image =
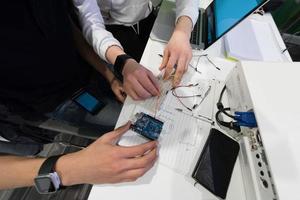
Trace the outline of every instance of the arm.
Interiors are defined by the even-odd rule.
[[[105,30],[104,20],[103,19],[99,8],[97,4],[96,0],[73,0],[75,6],[78,8],[80,21],[83,28],[83,32],[84,36],[100,57],[104,60],[112,64],[114,64],[116,60],[117,56],[125,54],[121,45],[112,35],[111,33]],[[124,77],[124,89],[128,95],[129,95],[135,100],[140,100],[155,96],[159,94],[159,86],[153,74],[148,70],[138,63],[133,59],[129,59],[125,64],[122,73]]]
[[[105,183],[112,183],[134,181],[148,171],[154,164],[157,157],[157,146],[156,142],[150,142],[140,145],[129,147],[122,147],[115,144],[122,135],[129,129],[130,123],[127,124],[111,132],[105,134],[85,149],[77,152],[68,154],[60,157],[55,166],[55,170],[59,175],[63,185],[68,186],[77,184],[88,183],[92,184],[96,183],[100,184]],[[0,156],[0,190],[3,189],[28,186],[32,186],[41,165],[45,159],[43,158],[28,158],[13,156]]]
[[[108,47],[116,46],[124,53],[121,45],[118,40],[116,40],[110,32],[106,31],[104,21],[97,3],[97,0],[73,0],[74,5],[78,10],[78,16],[82,27],[82,31],[84,36],[88,42],[94,49],[95,51],[100,57],[102,59],[113,64],[111,58],[107,60],[106,54]]]
[[[194,0],[184,1],[176,0],[176,23],[178,23],[179,18],[183,16],[184,16],[188,17],[191,21],[193,26],[196,24],[198,16],[199,8],[199,2],[198,0]]]
[[[125,100],[124,91],[123,87],[121,83],[114,75],[105,65],[106,65],[99,57],[94,51],[91,46],[87,43],[79,29],[76,26],[71,19],[71,22],[75,44],[77,48],[80,55],[104,77],[105,77],[108,82],[110,83],[112,91],[113,91],[119,101],[124,102]]]
[[[166,47],[164,51],[164,55],[163,60],[160,67],[161,70],[165,68],[164,78],[167,79],[169,78],[173,70],[174,65],[177,64],[177,68],[173,82],[174,87],[179,84],[182,78],[183,74],[187,71],[189,63],[192,57],[192,50],[189,42],[192,29],[196,22],[197,21],[199,4],[198,0],[183,1],[177,0],[176,3],[176,15],[177,15],[175,28],[171,38]]]
[[[18,187],[31,186],[33,185],[33,181],[36,176],[41,165],[45,159],[43,158],[38,159],[28,158],[13,156],[0,156],[0,190],[3,189],[14,188]]]

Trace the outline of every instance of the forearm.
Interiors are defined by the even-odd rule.
[[[37,176],[39,168],[45,159],[43,158],[29,158],[13,156],[0,156],[0,189],[14,188],[19,187],[32,186],[34,183],[34,178]]]
[[[38,174],[39,169],[46,158],[30,158],[14,156],[0,156],[0,190],[3,189],[32,186],[34,185],[34,179]],[[78,156],[76,156],[79,152],[75,153],[71,153],[60,157],[55,165],[54,170],[58,173],[61,180],[61,185],[68,186],[76,184],[82,183],[81,178],[77,175],[76,168],[80,163],[80,158],[78,161]]]
[[[107,79],[108,82],[111,82],[114,78],[115,77],[113,73],[106,67],[106,65],[95,52],[91,46],[87,43],[79,29],[72,23],[73,29],[73,33],[75,41],[75,44],[81,57],[83,58],[92,66],[103,76]]]
[[[82,27],[82,31],[84,36],[88,42],[93,48],[95,51],[100,57],[102,59],[109,62],[106,58],[105,53],[106,55],[107,49],[111,46],[116,45],[122,48],[121,45],[118,40],[116,40],[110,32],[105,29],[105,24],[98,5],[96,0],[73,0],[74,5],[77,7],[78,11],[78,16]]]
[[[130,123],[127,124],[111,132],[105,134],[86,148],[80,151],[74,153],[70,153],[62,156],[56,161],[53,171],[57,172],[60,178],[62,185],[67,186],[85,183],[93,184],[94,183],[100,184],[105,183],[115,183],[127,181],[134,181],[152,167],[157,158],[157,143],[152,141],[140,145],[129,147],[120,147],[115,144],[120,138],[124,134],[130,129]],[[29,158],[13,156],[0,156],[0,190],[3,189],[30,186],[34,185],[34,179],[38,174],[40,168],[45,160],[44,158]]]

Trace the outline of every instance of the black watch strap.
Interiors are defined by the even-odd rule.
[[[114,73],[117,78],[122,82],[123,82],[123,77],[122,72],[125,64],[127,60],[132,58],[132,57],[126,54],[122,54],[122,55],[117,56],[114,66]]]
[[[55,155],[57,156],[52,156],[46,159],[41,166],[39,170],[38,175],[42,175],[51,173],[52,171],[53,173],[54,167],[57,161],[62,155]]]

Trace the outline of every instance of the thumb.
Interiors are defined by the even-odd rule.
[[[103,136],[104,137],[102,141],[106,143],[108,143],[115,144],[119,138],[129,130],[131,123],[129,120],[126,124],[116,129],[115,130],[108,133]]]
[[[123,87],[119,87],[118,99],[119,99],[123,104],[126,98],[126,94],[125,91]]]

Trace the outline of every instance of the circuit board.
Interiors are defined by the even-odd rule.
[[[151,116],[141,112],[141,113],[136,113],[134,122],[131,126],[131,129],[135,132],[151,140],[156,140],[158,139],[163,127],[163,122]]]

